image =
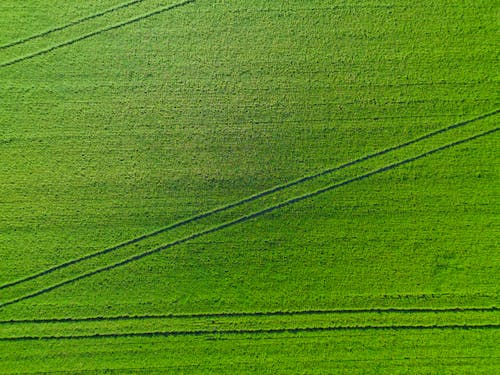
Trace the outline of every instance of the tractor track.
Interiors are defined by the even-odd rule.
[[[114,7],[109,8],[103,11],[96,13],[90,15],[70,22],[66,24],[52,28],[34,35],[11,42],[5,44],[0,46],[0,50],[9,48],[15,46],[24,44],[30,41],[44,37],[58,31],[61,31],[88,21],[105,15],[137,4],[146,1],[144,0],[134,0],[124,3],[120,4]]]
[[[26,277],[0,285],[0,290],[19,285],[73,265],[99,256],[107,254],[122,248],[156,236],[166,232],[211,216],[251,202],[272,194],[332,173],[363,162],[409,146],[449,131],[484,119],[500,113],[500,108],[482,115],[450,125],[403,143],[376,152],[351,161],[335,167],[329,168],[315,174],[303,177],[285,184],[276,186],[246,198],[186,219],[170,225],[153,232],[137,237],[119,244],[94,253],[68,261]]]
[[[182,244],[195,239],[251,220],[285,207],[339,188],[355,182],[364,180],[373,176],[408,164],[456,146],[464,144],[494,133],[500,130],[500,126],[493,129],[483,132],[474,135],[430,150],[410,158],[381,167],[372,171],[317,190],[285,201],[258,211],[242,216],[236,219],[196,233],[161,246],[135,255],[120,261],[62,281],[29,294],[21,296],[0,304],[0,309],[41,295],[51,291],[87,278],[119,267]]]
[[[33,341],[66,340],[98,339],[119,338],[131,338],[140,337],[144,338],[165,337],[200,336],[236,335],[285,334],[315,333],[322,332],[349,331],[381,331],[426,330],[447,330],[500,329],[500,324],[479,324],[475,325],[459,324],[451,324],[447,325],[372,325],[350,326],[307,327],[260,329],[220,330],[207,330],[163,331],[141,332],[107,333],[99,333],[87,335],[58,335],[36,336],[0,337],[0,342],[11,341]]]
[[[372,313],[383,314],[389,313],[408,314],[431,313],[435,314],[444,313],[488,312],[495,312],[500,310],[500,309],[494,306],[492,307],[462,307],[440,308],[381,308],[347,309],[315,310],[287,311],[272,311],[266,312],[262,311],[250,312],[231,312],[209,313],[168,314],[148,315],[99,316],[92,317],[70,318],[29,319],[13,320],[6,320],[0,321],[0,325],[21,324],[40,324],[63,323],[78,323],[89,322],[143,320],[164,319],[230,318],[253,317],[290,316],[324,315],[345,314],[368,314]]]
[[[143,20],[160,14],[195,2],[197,0],[185,0],[187,1],[160,8],[156,10],[107,27],[88,33],[76,38],[66,41],[38,51],[0,64],[0,68],[11,66],[24,61],[32,59],[39,56],[44,55],[53,51],[76,43],[90,38],[112,30],[118,29],[123,27]]]

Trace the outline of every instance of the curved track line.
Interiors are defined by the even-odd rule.
[[[82,23],[105,15],[119,10],[125,8],[129,7],[142,2],[146,0],[134,0],[116,6],[97,13],[92,14],[88,16],[75,20],[63,25],[52,28],[40,33],[5,44],[0,46],[0,50],[5,49],[31,41],[51,34],[55,32],[64,30]]]
[[[174,9],[196,2],[196,0],[187,0],[180,3],[160,8],[156,10],[131,19],[105,28],[100,29],[76,38],[50,47],[10,61],[0,64],[0,68],[7,67],[48,53],[63,47],[68,46],[103,33],[126,26],[128,25]]]
[[[29,336],[7,337],[1,337],[0,341],[22,341],[45,340],[69,340],[92,339],[121,338],[146,337],[168,337],[191,336],[220,335],[262,334],[273,334],[288,333],[295,334],[299,333],[318,332],[351,331],[394,330],[398,331],[405,330],[431,330],[435,329],[442,330],[500,329],[500,324],[483,324],[469,325],[465,324],[461,325],[447,324],[449,325],[377,325],[355,326],[306,327],[266,329],[219,330],[168,331],[141,332],[121,333],[112,333],[84,335],[48,336]]]
[[[410,314],[427,313],[455,313],[478,312],[490,312],[499,311],[498,307],[454,307],[452,308],[382,308],[360,309],[343,309],[321,310],[285,311],[255,312],[198,313],[186,314],[137,315],[125,316],[113,316],[107,317],[103,316],[76,318],[27,319],[19,320],[10,320],[0,321],[0,325],[15,324],[36,324],[59,323],[75,323],[90,322],[113,321],[147,320],[154,319],[186,319],[209,318],[228,318],[251,317],[290,316],[343,314],[362,314],[375,313],[379,314],[392,313]]]
[[[227,222],[204,231],[198,232],[170,243],[125,259],[107,266],[91,271],[55,284],[37,291],[0,304],[0,308],[6,307],[38,296],[67,285],[103,272],[111,270],[146,257],[160,252],[167,249],[187,242],[209,234],[217,232],[236,225],[259,217],[285,207],[317,196],[330,191],[396,168],[413,162],[423,158],[456,146],[461,145],[496,132],[500,130],[500,126],[488,131],[480,133],[470,137],[441,146],[418,155],[399,162],[393,163],[372,171],[324,188],[290,199],[279,204],[268,207],[264,209],[238,218],[232,221]]]
[[[155,236],[202,219],[228,210],[256,200],[266,196],[306,182],[335,172],[371,159],[409,146],[435,136],[466,125],[495,115],[500,113],[500,108],[491,112],[448,126],[426,134],[414,139],[359,158],[341,165],[327,169],[312,175],[306,176],[288,183],[276,186],[241,200],[186,219],[155,231],[135,238],[106,249],[60,264],[37,273],[15,281],[0,285],[0,290],[27,282],[53,272],[95,257],[106,254]]]

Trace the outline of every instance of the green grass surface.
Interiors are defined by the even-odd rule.
[[[14,43],[46,32],[94,15],[102,13],[126,3],[123,3],[118,0],[93,0],[81,2],[76,2],[68,6],[66,1],[59,0],[51,1],[49,6],[43,1],[37,0],[33,0],[21,2],[13,0],[6,0],[2,2],[2,16],[0,20],[0,26],[2,33],[0,36],[0,46],[5,47]]]
[[[206,338],[157,338],[132,340],[128,339],[107,339],[92,345],[82,342],[72,343],[68,347],[67,342],[52,342],[41,346],[39,342],[9,344],[10,353],[3,364],[14,367],[21,371],[49,371],[55,368],[76,373],[90,369],[103,372],[134,373],[142,372],[149,373],[218,373],[231,374],[236,371],[242,373],[325,373],[325,367],[341,372],[362,373],[449,372],[470,372],[487,374],[496,371],[498,364],[490,360],[498,353],[487,343],[495,340],[496,331],[449,332],[435,331],[426,333],[426,341],[422,344],[422,334],[416,331],[402,332],[372,332],[329,334],[317,334],[270,336],[232,336],[225,338],[212,337]],[[44,357],[43,363],[32,361]],[[443,357],[442,352],[448,353],[448,357]],[[1,347],[3,351],[6,345],[1,343]]]
[[[433,2],[387,1],[194,1],[172,9],[175,2],[147,0],[126,6],[116,1],[85,1],[79,4],[5,1],[0,4],[0,44],[6,44],[54,29],[51,33],[0,50],[0,372],[95,371],[198,373],[406,373],[494,372],[500,365],[495,340],[500,322],[498,311],[498,132],[491,133],[498,125],[498,5],[495,1]],[[287,186],[289,182],[353,161],[350,166]],[[147,238],[138,238],[188,218],[188,223]],[[136,238],[135,242],[91,258],[84,257]],[[80,260],[32,279],[25,278],[75,260]],[[218,208],[224,209],[202,219],[195,216]],[[454,124],[458,125],[420,140],[424,136]],[[167,245],[165,249],[146,256],[140,255]],[[301,195],[305,199],[283,205]],[[279,185],[280,190],[259,195]],[[331,190],[307,196],[333,185]]]

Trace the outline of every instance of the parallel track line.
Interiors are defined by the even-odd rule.
[[[4,68],[46,54],[58,49],[68,46],[112,30],[118,29],[123,27],[163,13],[195,2],[197,0],[187,0],[180,3],[160,8],[156,10],[122,22],[117,24],[94,31],[73,39],[60,43],[39,51],[2,63],[0,63],[0,68]]]
[[[298,179],[284,184],[273,187],[243,199],[186,219],[157,230],[153,232],[137,237],[119,244],[60,264],[49,268],[32,275],[10,282],[0,285],[0,290],[25,283],[56,271],[87,260],[116,251],[122,248],[156,236],[166,232],[211,216],[251,202],[272,194],[304,183],[366,161],[412,145],[430,138],[484,119],[496,115],[500,112],[500,108],[482,115],[450,125],[403,143],[376,152],[337,166]]]
[[[454,307],[450,308],[380,308],[356,309],[307,310],[296,311],[242,312],[199,313],[177,314],[139,315],[109,316],[98,316],[92,317],[70,318],[29,319],[11,320],[6,320],[0,321],[0,325],[17,324],[36,324],[59,323],[76,323],[89,322],[112,321],[146,320],[161,319],[186,319],[209,318],[229,318],[252,317],[291,316],[316,315],[353,314],[367,314],[371,313],[384,314],[389,313],[408,314],[431,313],[435,314],[444,313],[486,312],[492,312],[499,311],[500,309],[496,307]]]
[[[382,330],[386,331],[417,330],[467,330],[480,329],[484,330],[491,329],[500,329],[500,324],[455,325],[450,324],[448,325],[377,325],[355,326],[306,327],[266,329],[225,330],[162,331],[144,332],[114,333],[99,333],[88,335],[72,335],[50,336],[26,336],[0,337],[0,342],[5,341],[36,341],[59,340],[103,339],[113,338],[156,337],[202,336],[211,335],[244,335],[279,334],[288,333],[293,334],[319,332],[350,331],[363,331]]]
[[[227,222],[206,230],[198,232],[178,240],[145,252],[141,253],[104,267],[93,270],[70,279],[68,279],[37,291],[11,300],[0,304],[0,309],[41,295],[51,291],[87,278],[122,266],[187,242],[209,234],[218,232],[222,230],[248,221],[288,206],[350,184],[396,168],[424,158],[453,147],[467,143],[494,133],[500,130],[500,127],[498,127],[442,146],[401,161],[393,163],[364,174],[355,177],[291,199],[250,214],[242,216],[237,219]]]
[[[97,13],[92,14],[88,16],[72,21],[66,24],[55,27],[31,36],[16,40],[0,46],[0,50],[27,43],[27,42],[44,37],[58,31],[61,31],[88,21],[105,15],[134,5],[146,1],[144,0],[133,0],[116,6]]]

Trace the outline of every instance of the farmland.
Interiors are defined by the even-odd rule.
[[[430,2],[350,0],[233,1],[84,1],[79,3],[5,0],[0,3],[0,338],[0,373],[66,372],[181,373],[457,373],[498,371],[499,286],[498,227],[498,137],[499,101],[497,40],[499,7],[496,1]]]

